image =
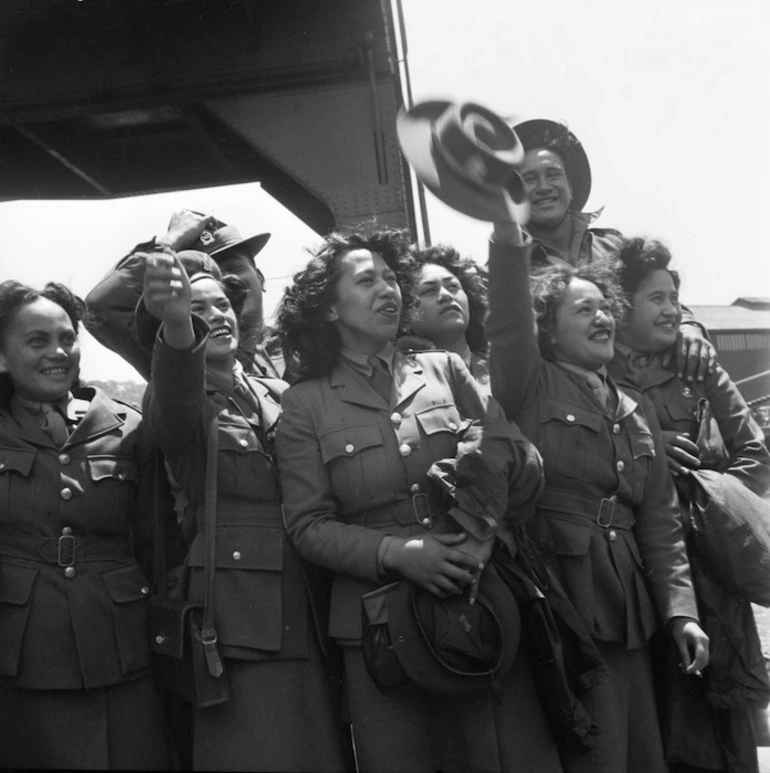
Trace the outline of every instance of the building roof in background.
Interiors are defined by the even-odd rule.
[[[738,298],[732,305],[726,306],[705,305],[688,307],[698,321],[705,325],[708,330],[713,332],[724,331],[770,331],[770,299],[764,298]]]

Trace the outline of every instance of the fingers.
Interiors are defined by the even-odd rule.
[[[173,256],[162,253],[153,253],[147,257],[144,288],[145,296],[155,301],[161,301],[177,297],[182,291],[184,285],[182,275],[183,270],[177,259]]]
[[[700,461],[698,457],[699,451],[697,446],[689,437],[688,433],[677,434],[675,431],[663,431],[664,439],[664,443],[668,459],[669,468],[674,475],[687,474],[689,469],[698,469],[701,465]]]

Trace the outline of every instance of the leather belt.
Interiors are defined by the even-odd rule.
[[[132,545],[127,537],[82,537],[71,534],[48,538],[0,531],[0,555],[50,563],[63,567],[74,566],[76,562],[94,562],[133,557]]]
[[[631,529],[635,523],[634,511],[630,506],[618,501],[615,495],[609,497],[597,498],[588,497],[562,490],[546,489],[538,501],[536,506],[538,510],[567,514],[581,519],[588,520],[602,528]]]

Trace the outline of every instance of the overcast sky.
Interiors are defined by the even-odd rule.
[[[593,187],[587,208],[606,207],[598,224],[617,228],[630,235],[645,234],[667,240],[684,280],[683,297],[690,304],[728,304],[741,295],[770,296],[770,268],[763,233],[770,201],[770,115],[766,83],[770,67],[767,0],[578,0],[550,0],[546,3],[499,0],[404,0],[413,93],[416,101],[434,98],[476,101],[508,116],[562,118],[584,144],[592,166]],[[255,185],[99,202],[16,202],[0,204],[0,275],[36,284],[52,279],[66,282],[82,295],[134,244],[164,231],[170,211],[186,206],[211,213],[243,229],[243,237],[267,229],[281,236],[270,241],[260,261],[269,279],[267,309],[272,310],[288,278],[308,258],[302,249],[318,241],[313,232]],[[455,213],[427,194],[433,240],[453,243],[460,251],[484,261],[489,226]],[[89,378],[137,378],[131,368],[84,335],[84,377]]]

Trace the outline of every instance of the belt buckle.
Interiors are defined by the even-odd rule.
[[[434,519],[432,514],[428,495],[424,492],[420,492],[412,495],[413,508],[417,522],[425,529],[431,529],[434,524]]]
[[[600,505],[595,522],[602,528],[609,528],[612,524],[614,518],[617,501],[615,498],[602,498],[600,501]]]
[[[74,566],[76,553],[76,543],[74,535],[61,535],[58,539],[58,545],[57,562],[60,567],[65,567]],[[64,561],[62,557],[63,552],[62,549],[64,540],[68,540],[72,543],[69,549],[70,553],[69,561]]]

